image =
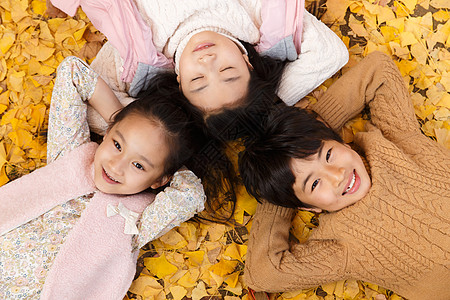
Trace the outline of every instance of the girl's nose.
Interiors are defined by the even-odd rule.
[[[110,160],[110,165],[111,171],[113,171],[115,175],[122,175],[125,167],[125,163],[124,160],[119,157],[115,157]]]
[[[210,63],[215,60],[216,56],[213,52],[212,54],[206,54],[202,56],[199,58],[199,62],[204,63]]]

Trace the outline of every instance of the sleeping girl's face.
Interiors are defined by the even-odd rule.
[[[333,140],[325,140],[322,144],[318,152],[307,159],[291,159],[291,168],[295,178],[295,182],[293,186],[295,194],[300,201],[313,207],[311,211],[319,212],[323,210],[332,211],[336,211],[355,203],[366,196],[371,186],[371,180],[360,156],[347,145]]]
[[[185,97],[195,106],[201,109],[207,113],[219,110],[225,107],[229,108],[235,106],[246,96],[250,77],[250,66],[247,55],[243,54],[238,46],[230,39],[220,34],[209,31],[203,31],[193,36],[189,41],[180,57],[178,82]]]
[[[162,176],[164,170],[164,166],[168,151],[168,147],[163,129],[154,122],[152,122],[146,118],[136,114],[130,114],[111,128],[105,136],[102,142],[95,153],[94,164],[94,181],[97,188],[104,193],[113,194],[136,194],[150,187],[157,188],[167,183],[169,179],[168,176]]]

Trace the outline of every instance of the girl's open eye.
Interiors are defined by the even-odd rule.
[[[117,150],[121,151],[121,146],[117,141],[113,140],[114,144],[114,146],[115,146]]]
[[[144,168],[140,163],[134,162],[133,164],[137,169],[144,170]]]
[[[327,152],[326,155],[326,161],[328,162],[331,155],[332,149],[331,147]]]
[[[314,181],[311,187],[311,191],[315,191],[314,190],[317,186],[319,182],[319,179],[318,179]]]

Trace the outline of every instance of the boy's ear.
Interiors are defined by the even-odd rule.
[[[165,175],[151,185],[150,187],[153,189],[156,189],[160,187],[165,185],[171,180],[172,176]]]
[[[313,212],[316,213],[321,213],[323,210],[319,208],[315,207],[308,207],[310,208],[304,207],[300,207],[300,209],[307,211]]]
[[[180,84],[180,82],[181,80],[179,75],[178,74],[176,79],[179,84]]]

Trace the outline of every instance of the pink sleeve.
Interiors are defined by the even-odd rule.
[[[263,52],[269,49],[285,37],[292,35],[297,52],[300,53],[300,48],[302,35],[304,4],[304,0],[295,0],[277,1],[263,0],[262,3],[261,15],[262,23],[260,29],[260,41],[257,46],[257,52]]]
[[[73,16],[76,12],[77,7],[80,5],[94,26],[106,36],[110,42],[119,52],[124,62],[123,68],[124,68],[121,79],[126,82],[131,82],[134,76],[139,62],[158,67],[165,67],[171,64],[171,61],[157,51],[152,41],[152,33],[150,27],[145,23],[132,0],[74,0],[70,1],[64,0],[51,0],[54,6]]]

